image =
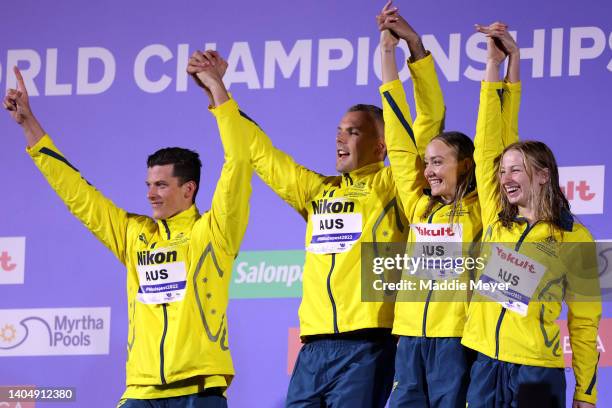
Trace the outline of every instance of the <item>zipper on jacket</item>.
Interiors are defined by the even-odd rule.
[[[433,293],[433,286],[432,289],[430,289],[427,297],[425,303],[422,326],[422,336],[426,338],[426,333],[427,317],[428,309],[431,297]],[[433,223],[433,218],[436,212],[443,208],[446,205],[441,205],[431,213],[428,219],[428,223],[431,224]],[[435,279],[432,284],[435,283]]]
[[[345,173],[344,176],[345,180],[347,184],[347,186],[349,185],[353,185],[353,179],[351,177],[349,173]]]
[[[536,221],[534,224],[530,225],[527,222],[527,226],[524,231],[521,235],[515,246],[515,251],[519,251],[520,248],[523,243],[523,242],[527,235],[535,226],[539,221]]]
[[[164,328],[160,344],[160,376],[162,384],[166,384],[164,373],[164,344],[167,331],[168,322],[167,311],[167,304],[162,304],[163,311],[164,317]]]
[[[327,288],[329,297],[331,302],[333,314],[333,321],[334,333],[339,333],[338,325],[337,320],[337,311],[335,302],[331,288],[331,279],[332,273],[334,269],[335,263],[335,258],[336,254],[333,252],[331,260],[331,265],[329,273],[327,279]]]
[[[164,225],[167,235],[167,239],[170,239],[170,230],[166,220],[162,220],[162,224]]]
[[[507,310],[506,308],[502,307],[502,309],[498,318],[496,329],[496,339],[495,354],[495,358],[498,359],[499,351],[499,334],[501,327],[502,322],[504,317]]]
[[[440,206],[431,213],[428,219],[428,223],[431,224],[433,223],[433,218],[435,214],[436,213],[441,209],[447,205],[445,204],[443,204]]]
[[[433,286],[431,290],[430,288],[425,304],[425,308],[424,311],[422,329],[422,336],[426,338],[426,334],[427,316],[429,303],[433,292]],[[436,280],[432,281],[435,282],[435,281]]]
[[[495,358],[498,359],[499,351],[499,336],[503,319],[507,310],[506,308],[502,307],[498,320],[496,328],[495,339]],[[527,226],[519,238],[515,246],[515,251],[519,251],[519,250],[525,239],[527,235],[533,228],[537,224],[537,220],[533,225],[529,225],[527,222]]]

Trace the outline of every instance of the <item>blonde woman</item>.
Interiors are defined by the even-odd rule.
[[[485,268],[480,277],[481,281],[497,281],[508,284],[507,299],[478,292],[471,301],[462,344],[478,352],[478,358],[472,367],[468,398],[469,407],[515,407],[519,405],[519,396],[525,386],[547,391],[550,397],[546,403],[565,408],[565,379],[563,353],[560,344],[560,329],[556,323],[564,300],[568,307],[568,325],[573,355],[572,365],[576,379],[573,408],[593,407],[596,401],[596,377],[598,357],[596,341],[602,305],[598,300],[598,287],[593,240],[588,230],[575,220],[559,185],[558,168],[553,153],[544,143],[533,141],[518,141],[518,116],[507,112],[518,112],[518,99],[521,89],[519,78],[519,49],[503,23],[495,23],[489,26],[477,26],[477,30],[488,35],[488,59],[485,76],[481,89],[475,149],[476,171],[484,231],[483,253],[488,253],[488,264],[499,268]],[[509,60],[508,75],[503,83],[499,81],[499,68],[507,56]],[[503,106],[509,95],[515,94],[515,106]]]

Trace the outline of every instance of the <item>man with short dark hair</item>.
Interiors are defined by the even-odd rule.
[[[193,193],[190,201],[195,204],[195,198],[199,189],[200,173],[202,165],[198,153],[191,150],[175,147],[161,149],[148,157],[147,162],[147,166],[150,170],[148,175],[156,179],[164,174],[164,172],[171,173],[171,176],[176,177],[179,185],[181,186],[189,182],[193,183]],[[148,194],[148,198],[152,204],[153,218],[158,219],[164,219],[176,213],[177,207],[184,207],[179,203],[175,202],[182,197],[174,193],[172,189],[162,183],[157,185],[151,180],[147,180]],[[163,201],[159,200],[164,197]]]
[[[87,182],[62,154],[42,128],[31,111],[27,91],[21,74],[15,66],[18,89],[9,89],[3,103],[13,118],[24,129],[28,152],[39,169],[70,210],[127,268],[127,283],[129,322],[126,372],[127,386],[119,405],[125,407],[196,407],[215,408],[228,406],[224,394],[234,374],[227,341],[227,323],[226,312],[231,269],[247,225],[252,172],[248,148],[255,125],[242,117],[235,101],[229,98],[224,88],[214,88],[216,102],[211,110],[217,120],[225,153],[225,162],[213,197],[210,211],[201,214],[193,203],[199,187],[201,162],[197,153],[181,148],[163,148],[148,158],[147,196],[152,208],[152,217],[128,213],[115,205]]]

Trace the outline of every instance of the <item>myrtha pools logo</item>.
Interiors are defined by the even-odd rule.
[[[0,309],[0,356],[20,356],[108,354],[109,350],[110,316],[110,307],[100,308],[29,309]]]

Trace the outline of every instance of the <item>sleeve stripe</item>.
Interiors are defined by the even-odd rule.
[[[254,124],[261,129],[257,122],[256,122],[245,113],[243,111],[239,110],[239,114],[246,119],[250,121]]]
[[[39,150],[40,153],[47,155],[56,159],[61,162],[62,162],[68,166],[76,172],[80,174],[80,171],[75,167],[64,157],[58,153],[46,147],[44,147]],[[93,186],[90,182],[85,179],[81,176],[85,182],[89,185],[93,187]]]
[[[58,153],[46,147],[44,147],[39,150],[40,153],[45,154],[54,158],[64,163],[74,170],[74,171],[79,172],[79,170],[72,165],[67,159]]]
[[[591,395],[594,387],[596,383],[597,371],[597,367],[599,362],[600,356],[600,354],[598,354],[598,358],[597,363],[595,366],[595,368],[594,373],[588,388],[587,389],[585,393],[587,395]]]
[[[414,134],[412,129],[410,125],[403,115],[397,104],[394,100],[388,90],[382,93],[387,102],[392,109],[396,116],[407,132],[415,145],[416,147],[416,142]]]

